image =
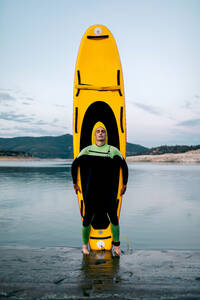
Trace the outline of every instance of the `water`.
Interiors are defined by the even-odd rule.
[[[73,190],[71,175],[71,162],[67,161],[14,161],[0,161],[0,245],[9,245],[43,247],[65,246],[70,247],[81,247],[81,220],[76,196]],[[121,236],[122,248],[126,248],[127,237],[133,249],[154,249],[165,250],[169,249],[200,250],[200,236],[199,232],[200,218],[200,210],[199,187],[200,165],[159,164],[147,163],[129,163],[129,177],[128,188],[123,200],[120,221],[122,238]]]

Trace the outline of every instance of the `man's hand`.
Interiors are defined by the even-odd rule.
[[[77,184],[73,184],[75,192],[76,192],[77,195],[79,191],[81,194],[81,191],[79,185],[76,183]]]
[[[121,197],[124,193],[125,194],[127,186],[125,185],[123,185],[121,191],[120,195]]]

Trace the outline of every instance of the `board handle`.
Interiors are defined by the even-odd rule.
[[[81,71],[77,70],[78,82],[78,84],[81,84],[81,81],[80,72]],[[76,98],[79,94],[80,92],[80,89],[78,89],[76,94]]]
[[[88,35],[87,38],[89,39],[98,40],[102,39],[109,38],[109,35],[105,35],[93,36]]]
[[[120,70],[117,70],[117,85],[120,86]],[[122,96],[121,89],[117,90],[119,91],[119,95]]]
[[[120,112],[120,124],[122,133],[124,133],[123,122],[123,108],[121,105]]]
[[[81,215],[83,218],[83,200],[81,200]]]
[[[78,133],[78,107],[76,107],[75,110],[75,133]]]

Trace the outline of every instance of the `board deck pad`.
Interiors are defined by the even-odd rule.
[[[100,25],[92,25],[85,33],[81,41],[76,64],[74,80],[73,126],[73,141],[74,159],[77,157],[81,150],[87,146],[92,144],[92,133],[97,122],[102,122],[106,129],[108,138],[107,143],[118,148],[125,159],[126,155],[126,131],[125,108],[124,88],[123,83],[123,77],[120,59],[116,43],[112,34],[107,27]],[[111,250],[112,246],[112,235],[110,226],[110,222],[105,211],[100,215],[96,214],[93,219],[91,229],[89,242],[91,250]],[[122,199],[120,193],[122,186],[122,170],[116,176],[116,190],[117,214],[119,219]],[[87,171],[79,168],[77,182],[81,189],[84,189],[85,180]],[[78,192],[78,201],[82,219],[85,213],[84,200],[84,195]]]

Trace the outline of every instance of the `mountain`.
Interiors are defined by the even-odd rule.
[[[0,138],[0,150],[15,151],[22,152],[20,151],[26,152],[30,154],[34,157],[45,158],[72,158],[73,155],[72,136],[73,135],[68,134],[56,137],[51,136],[39,137],[27,137],[5,138]]]
[[[200,149],[200,145],[193,146],[183,145],[179,145],[171,146],[163,145],[161,146],[152,148],[148,149],[147,148],[144,152],[140,152],[139,155],[159,155],[169,153],[184,153],[189,151],[196,150]]]
[[[27,156],[30,156],[42,158],[62,158],[64,159],[69,158],[73,158],[73,136],[69,134],[64,135],[55,137],[51,136],[37,137],[27,137],[5,138],[0,138],[0,155],[4,155],[5,151],[7,152],[7,155],[9,155],[9,151],[15,152],[11,155],[19,156],[21,152],[22,154],[27,153]],[[127,156],[135,155],[148,150],[148,148],[135,144],[127,143]],[[15,154],[15,153],[20,152],[19,155]]]
[[[126,148],[126,152],[127,156],[131,156],[140,154],[140,153],[148,151],[148,148],[145,147],[137,144],[128,143],[127,141]]]

